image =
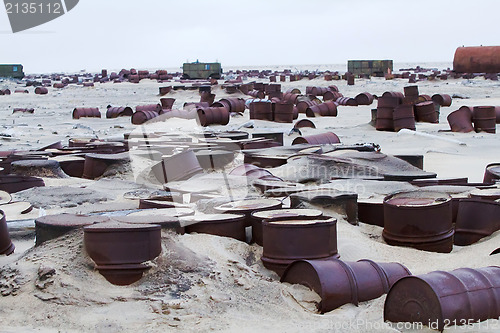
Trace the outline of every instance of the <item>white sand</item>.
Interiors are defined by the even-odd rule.
[[[207,235],[163,235],[163,252],[153,263],[153,268],[138,282],[131,286],[121,287],[110,285],[93,267],[93,263],[83,249],[82,232],[76,232],[33,249],[31,241],[14,240],[17,253],[8,257],[0,257],[0,326],[0,332],[155,332],[164,331],[313,332],[385,332],[396,331],[382,321],[385,296],[356,306],[349,304],[324,315],[317,314],[313,308],[319,297],[304,287],[279,283],[277,275],[265,269],[260,260],[262,249],[235,240]],[[420,94],[448,93],[466,95],[471,99],[454,99],[451,107],[441,109],[440,124],[417,124],[417,132],[437,135],[435,139],[400,133],[379,132],[369,125],[371,109],[377,106],[339,107],[339,116],[335,118],[312,119],[318,129],[303,129],[305,135],[327,130],[335,132],[344,143],[375,142],[388,154],[424,154],[424,169],[437,173],[439,177],[467,177],[474,182],[481,182],[486,164],[500,161],[500,134],[438,132],[449,128],[445,117],[462,105],[500,105],[500,83],[479,78],[471,81],[453,80],[418,83]],[[31,149],[59,140],[67,143],[68,137],[122,138],[123,133],[138,128],[130,123],[130,118],[104,119],[106,105],[132,106],[159,102],[158,86],[168,85],[145,80],[138,84],[96,84],[95,89],[71,86],[61,90],[49,89],[49,95],[37,96],[31,87],[29,95],[0,96],[0,132],[12,137],[0,137],[0,150],[17,149]],[[340,216],[334,214],[338,219],[338,249],[342,259],[348,261],[366,258],[382,262],[401,262],[415,274],[466,267],[475,268],[500,264],[500,257],[488,254],[500,246],[500,231],[471,246],[454,248],[450,254],[432,253],[386,245],[381,238],[382,228],[361,223],[358,227],[348,223]],[[99,195],[109,196],[108,201],[65,208],[56,207],[44,209],[44,213],[69,212],[89,212],[137,208],[137,200],[123,199],[123,193],[139,187],[125,174],[121,180],[95,182],[78,179],[46,179],[47,186],[87,187]],[[370,80],[357,80],[355,86],[347,86],[345,81],[327,82],[321,79],[282,83],[282,91],[295,86],[304,92],[307,85],[337,85],[344,95],[352,97],[364,91],[379,95],[388,90],[402,91],[408,80],[387,81],[374,78]],[[181,133],[197,127],[194,120],[172,119],[158,125],[164,132]],[[103,119],[71,119],[71,111],[76,106],[100,107]],[[177,98],[174,108],[180,108],[185,101],[198,101],[197,91],[178,91],[165,96]],[[292,125],[255,121],[255,130],[276,129],[289,130]],[[42,282],[39,276],[39,268],[55,268],[55,274]],[[14,107],[34,107],[35,114],[11,114]],[[233,118],[227,128],[235,128],[249,119],[247,112],[244,118]],[[461,332],[475,332],[487,326],[483,323],[470,329],[456,329]],[[500,330],[499,320],[489,320],[490,326]],[[216,86],[217,99],[228,96]],[[285,144],[289,144],[295,136],[285,136]],[[462,145],[438,138],[459,140]],[[212,126],[219,131],[223,126]]]

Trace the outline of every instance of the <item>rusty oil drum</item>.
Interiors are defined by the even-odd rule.
[[[422,275],[404,277],[394,284],[387,296],[384,307],[384,320],[394,322],[413,322],[422,324],[441,331],[447,326],[468,324],[489,319],[498,319],[500,315],[500,267],[491,266],[477,269],[467,268],[456,269],[450,272],[436,271]]]
[[[224,107],[207,107],[209,108],[197,107],[197,114],[200,125],[204,127],[211,125],[227,125],[230,119],[230,115],[228,109]]]
[[[466,106],[462,106],[457,110],[452,112],[447,116],[447,120],[449,124],[452,131],[455,132],[459,132],[466,133],[474,131],[474,128],[472,124],[472,109]]]
[[[440,105],[440,106],[447,107],[451,106],[452,102],[452,98],[450,95],[446,94],[434,94],[431,98],[433,102],[434,102]]]
[[[453,63],[453,71],[459,73],[500,73],[500,46],[480,46],[478,47],[458,47],[455,52]]]
[[[292,103],[284,102],[276,102],[278,103],[273,103],[273,118],[275,122],[288,123],[292,123],[294,118],[294,106]]]
[[[335,133],[331,132],[325,132],[327,133],[323,133],[314,135],[299,137],[298,137],[293,140],[292,145],[301,144],[321,145],[326,144],[335,144],[340,143],[340,139],[339,138]]]
[[[483,183],[492,183],[498,181],[500,181],[500,163],[491,163],[486,166],[483,181]]]
[[[426,102],[417,103],[414,107],[415,111],[415,119],[420,122],[437,123],[439,123],[439,118],[434,105],[434,102],[430,101],[426,101]]]
[[[398,132],[398,131],[402,129],[406,129],[415,130],[415,124],[414,109],[413,105],[404,104],[400,104],[394,109],[393,116],[393,123],[394,131]]]
[[[472,117],[473,117],[474,129],[477,133],[482,131],[493,134],[496,133],[496,115],[494,106],[476,106],[473,108]]]
[[[382,235],[387,244],[397,246],[404,246],[426,251],[446,253],[451,252],[453,245],[453,241],[454,229],[452,223],[452,199],[450,195],[443,193],[427,191],[411,191],[407,192],[401,192],[390,195],[384,198],[384,229]]]
[[[159,116],[159,113],[155,111],[151,111],[146,110],[142,111],[137,111],[132,115],[131,120],[132,124],[137,125],[139,125],[151,120]]]
[[[0,255],[9,255],[13,253],[15,249],[15,247],[11,241],[6,221],[5,213],[1,210],[0,211]]]
[[[181,226],[185,226],[186,233],[202,233],[232,238],[242,241],[246,241],[245,226],[245,215],[241,214],[204,214],[200,215],[196,215],[183,217],[180,220]]]
[[[301,284],[313,290],[321,297],[321,301],[317,306],[319,311],[323,313],[331,311],[345,304],[351,303],[357,305],[362,302],[377,298],[388,292],[395,283],[402,278],[411,275],[410,271],[404,266],[398,263],[377,263],[370,260],[363,259],[356,262],[344,262],[340,260],[304,260],[296,261],[289,265],[281,277],[281,282],[285,282],[293,284]]]
[[[111,118],[115,118],[125,116],[132,116],[134,112],[133,112],[132,108],[128,107],[109,107],[107,110],[106,114],[106,118],[110,119]]]
[[[73,120],[74,119],[78,119],[84,117],[92,117],[101,118],[101,114],[98,108],[75,108],[72,113]]]
[[[500,203],[498,202],[481,199],[471,198],[473,199],[461,199],[459,203],[455,228],[454,245],[465,246],[475,243],[481,239],[490,235],[500,229]]]
[[[337,220],[327,216],[322,216],[314,219],[304,220],[305,219],[289,220],[272,219],[262,221],[263,243],[263,253],[261,259],[265,267],[276,272],[280,277],[288,265],[296,260],[309,259],[339,258],[337,247]]]
[[[309,117],[318,117],[329,116],[336,117],[337,115],[337,107],[336,103],[332,101],[328,101],[323,103],[314,105],[307,108],[306,111],[306,116]]]
[[[373,103],[374,97],[373,95],[367,92],[363,92],[365,93],[361,93],[356,96],[355,99],[358,105],[370,105]]]

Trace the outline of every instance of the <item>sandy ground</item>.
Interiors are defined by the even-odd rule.
[[[75,232],[34,249],[31,237],[14,237],[16,253],[8,257],[0,257],[0,332],[155,332],[159,331],[322,332],[390,332],[405,331],[383,322],[383,307],[385,296],[355,306],[350,303],[322,316],[315,311],[316,294],[304,287],[280,283],[277,275],[264,268],[260,260],[262,248],[230,239],[202,234],[179,235],[163,232],[163,253],[151,263],[153,267],[139,282],[125,288],[109,284],[94,268],[83,247],[82,232]],[[303,135],[333,130],[346,144],[373,142],[380,145],[385,154],[423,154],[425,171],[436,172],[439,177],[468,177],[471,182],[482,182],[485,165],[500,161],[499,134],[441,132],[449,129],[446,116],[463,105],[500,105],[500,83],[477,78],[473,80],[423,81],[418,83],[420,94],[448,93],[467,97],[463,99],[455,98],[451,107],[441,109],[440,124],[417,124],[417,132],[433,135],[425,137],[406,132],[394,133],[376,131],[370,124],[370,109],[377,106],[339,107],[339,117],[314,119],[317,129],[304,129]],[[140,84],[97,84],[92,88],[72,86],[59,90],[49,88],[49,95],[35,95],[32,87],[29,94],[15,94],[0,97],[0,150],[29,150],[61,139],[65,144],[70,137],[123,138],[123,133],[138,129],[125,117],[114,119],[70,119],[73,107],[99,107],[104,116],[107,104],[119,106],[158,103],[158,83],[144,79]],[[401,262],[415,274],[466,267],[475,268],[500,264],[500,257],[488,255],[500,245],[500,231],[467,248],[455,246],[450,254],[432,253],[386,245],[381,238],[382,228],[361,223],[357,227],[347,223],[343,216],[330,212],[338,218],[338,247],[342,260],[351,261],[365,258],[382,262]],[[119,174],[107,179],[93,181],[71,178],[46,180],[47,186],[65,190],[66,195],[50,197],[47,192],[17,194],[15,199],[32,201],[37,208],[28,215],[8,217],[10,221],[35,218],[40,215],[62,212],[82,213],[137,209],[138,200],[124,199],[123,193],[144,187],[135,182],[134,174]],[[364,91],[379,95],[386,91],[402,91],[408,80],[358,79],[354,86],[347,86],[345,81],[327,82],[321,79],[282,83],[282,91],[295,86],[304,92],[308,85],[326,86],[334,83],[344,95],[352,97]],[[201,130],[194,120],[171,119],[156,125],[164,132],[183,133]],[[165,97],[177,98],[173,108],[181,108],[184,102],[199,101],[196,91],[175,91]],[[497,319],[473,327],[448,330],[458,332],[499,331],[500,323]],[[255,121],[254,129],[244,129],[250,132],[270,129],[288,132],[292,125]],[[247,112],[244,117],[233,117],[227,127],[213,126],[214,130],[236,129],[248,120]],[[35,107],[35,114],[12,114],[13,107]],[[82,188],[89,191],[77,205],[71,203]],[[229,96],[244,97],[238,94],[228,95],[217,86],[214,91],[218,98]],[[0,88],[16,89],[13,83],[0,83]],[[243,185],[234,195],[244,196],[247,188]],[[290,144],[294,136],[285,136],[285,145]]]

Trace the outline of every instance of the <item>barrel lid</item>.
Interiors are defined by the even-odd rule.
[[[6,204],[10,202],[11,202],[12,198],[10,194],[9,193],[4,191],[0,191],[0,205]]]
[[[233,222],[244,219],[246,215],[240,214],[224,214],[200,214],[189,216],[184,216],[179,219],[181,226],[186,226],[198,223],[218,223]]]
[[[48,215],[40,217],[34,220],[36,225],[54,226],[67,227],[71,227],[76,228],[109,221],[109,218],[105,216],[93,215],[79,215],[75,214],[61,213],[63,214]]]
[[[135,212],[128,214],[127,216],[137,217],[138,216],[145,217],[153,215],[167,217],[178,217],[192,215],[194,214],[194,210],[190,208],[154,208],[152,209],[145,209]]]
[[[280,219],[264,221],[263,223],[268,225],[291,226],[309,225],[326,224],[331,224],[336,223],[337,219],[329,217],[324,217],[324,219],[303,219],[299,218],[290,220],[278,220]]]
[[[84,227],[84,232],[117,232],[138,231],[143,230],[148,231],[162,228],[160,225],[152,224],[143,224],[125,223],[117,221],[110,220],[107,222],[100,223],[89,225]]]
[[[425,191],[415,190],[417,191],[395,193],[395,194],[390,195],[384,199],[384,204],[395,206],[402,206],[413,207],[424,206],[439,205],[447,202],[451,200],[451,198],[449,194],[441,192]]]
[[[132,216],[128,215],[126,216],[117,216],[112,218],[112,220],[123,223],[140,224],[146,225],[150,224],[155,225],[159,225],[163,227],[168,226],[179,226],[179,218],[170,216],[158,215],[136,216]]]
[[[487,169],[489,172],[494,174],[500,177],[500,164],[492,164],[494,165],[489,165],[487,168]]]
[[[250,211],[259,209],[263,209],[276,206],[281,205],[281,201],[274,199],[250,199],[248,200],[242,200],[231,202],[217,206],[215,209],[219,211]]]
[[[259,219],[274,219],[284,217],[288,218],[291,217],[298,217],[298,218],[306,216],[309,217],[316,217],[322,215],[322,211],[315,209],[279,209],[277,210],[269,210],[253,212],[252,216]]]
[[[473,197],[479,197],[487,199],[494,200],[500,199],[500,188],[492,188],[490,189],[474,189],[474,190],[470,192],[470,196]]]

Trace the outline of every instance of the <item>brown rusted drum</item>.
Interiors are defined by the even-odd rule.
[[[459,73],[500,73],[500,46],[480,46],[478,47],[458,47],[455,53],[453,63],[453,71]]]
[[[123,153],[111,154],[91,153],[85,155],[85,159],[82,177],[88,179],[95,179],[102,176],[106,170],[110,165],[122,162],[129,160],[129,156],[128,152]]]
[[[164,157],[160,163],[155,164],[152,168],[153,173],[158,181],[164,184],[170,181],[186,180],[197,174],[202,172],[202,169],[194,152],[189,150],[168,157]]]
[[[493,201],[471,198],[473,199],[464,199],[460,200],[455,228],[454,244],[461,246],[469,245],[475,243],[481,239],[490,235],[500,229],[500,203]]]
[[[422,275],[404,277],[394,284],[387,296],[384,307],[384,320],[394,322],[408,322],[421,323],[433,329],[442,330],[447,326],[453,326],[458,325],[457,330],[462,325],[490,319],[497,319],[500,315],[500,267],[491,266],[477,269],[467,268],[461,268],[449,272],[437,271]]]
[[[462,106],[457,110],[450,113],[447,118],[450,127],[453,132],[461,132],[466,133],[474,131],[474,128],[472,124],[472,109],[466,106]]]
[[[202,233],[226,237],[233,238],[242,241],[246,241],[245,227],[246,217],[242,214],[206,214],[202,215],[197,215],[180,218],[181,226],[185,227],[186,233]]]
[[[436,111],[434,106],[434,102],[430,101],[426,101],[428,102],[422,102],[417,104],[416,103],[414,108],[415,110],[415,117],[418,122],[439,123],[438,114]]]
[[[317,305],[318,309],[321,313],[329,312],[345,304],[351,303],[357,306],[361,302],[368,301],[379,297],[388,292],[393,285],[402,278],[411,275],[410,271],[404,266],[398,263],[377,263],[370,260],[360,260],[356,262],[344,262],[340,260],[301,260],[294,262],[287,267],[281,278],[281,282],[304,285],[315,291],[321,298],[321,302]]]
[[[323,133],[314,135],[299,137],[298,137],[293,140],[292,145],[301,144],[321,145],[326,144],[335,144],[340,143],[340,139],[339,138],[335,133],[331,132],[325,132],[327,133]]]
[[[159,87],[159,94],[162,96],[167,94],[172,90],[172,86],[166,86],[164,87]]]
[[[273,121],[273,114],[272,107],[273,107],[271,102],[261,101],[257,101],[259,102],[254,102],[250,103],[250,119],[264,120]]]
[[[394,131],[398,132],[398,131],[402,129],[406,129],[415,130],[415,120],[414,113],[413,109],[414,109],[413,105],[404,104],[400,104],[394,109],[393,116],[393,123]]]
[[[489,164],[486,166],[483,181],[483,183],[494,183],[492,182],[500,181],[500,163],[491,163],[493,164]]]
[[[213,107],[203,108],[197,107],[197,114],[200,125],[204,127],[211,125],[226,125],[229,123],[230,115],[228,110],[224,107]]]
[[[452,103],[452,99],[450,95],[446,94],[434,94],[431,98],[433,102],[434,102],[438,104],[443,107],[447,107],[451,106]]]
[[[314,219],[306,220],[302,219],[292,220],[283,220],[277,219],[265,220],[262,222],[263,242],[263,253],[261,259],[265,267],[276,272],[280,277],[288,265],[296,260],[309,259],[315,259],[338,258],[336,219],[326,216],[322,216]]]
[[[131,120],[132,124],[137,125],[139,125],[151,120],[159,116],[159,113],[155,111],[150,111],[144,110],[146,111],[137,111],[132,115]]]
[[[496,119],[496,123],[499,124],[500,122],[500,106],[495,106]]]
[[[161,225],[134,224],[114,222],[106,222],[84,227],[84,241],[85,249],[88,254],[96,264],[96,267],[103,276],[110,282],[117,285],[127,285],[138,281],[149,267],[141,263],[149,261],[157,257],[161,252]]]
[[[213,104],[215,99],[216,95],[211,93],[210,91],[200,91],[200,102],[206,102],[210,104]]]
[[[24,113],[34,113],[34,108],[14,108],[13,111],[13,113],[21,112]]]
[[[289,102],[296,105],[299,94],[295,93],[287,92],[285,93],[284,93],[281,99],[284,102]]]
[[[288,103],[278,102],[279,103],[274,103],[274,108],[273,112],[274,114],[273,118],[275,122],[288,123],[292,123],[294,118],[294,106],[292,103]]]
[[[38,246],[45,242],[59,237],[73,230],[97,223],[109,221],[109,218],[104,216],[99,216],[79,215],[63,213],[64,214],[48,215],[35,219],[35,231],[36,233],[35,246]]]
[[[133,112],[132,108],[128,107],[109,107],[107,110],[106,114],[106,118],[115,118],[125,116],[132,116],[134,112]]]
[[[98,108],[75,108],[72,113],[73,120],[74,119],[78,119],[84,117],[92,117],[101,118],[101,114]]]
[[[308,119],[303,119],[298,121],[294,124],[294,128],[298,128],[296,129],[303,128],[316,128],[315,124],[310,120]]]
[[[319,104],[318,102],[307,99],[302,99],[298,101],[297,101],[296,105],[299,113],[306,113],[306,111],[308,108],[316,105]]]
[[[361,222],[372,225],[376,225],[384,228],[384,216],[383,199],[378,200],[374,199],[364,199],[358,198],[358,218]]]
[[[258,90],[252,90],[248,92],[248,95],[253,97],[256,98],[261,99],[265,98],[265,94],[264,91]]]
[[[394,108],[392,107],[382,107],[378,106],[376,110],[376,122],[375,124],[376,130],[383,131],[394,131],[394,119],[393,121]]]
[[[35,90],[35,94],[43,95],[48,94],[48,89],[45,87],[36,87]]]
[[[331,100],[335,101],[343,96],[342,94],[336,91],[332,91],[328,90],[323,96],[323,101],[327,101]]]
[[[316,96],[323,96],[329,89],[326,87],[318,87],[314,86],[312,87],[306,87],[306,94],[310,94]]]
[[[289,219],[296,220],[298,219],[303,220],[313,219],[322,216],[322,211],[314,209],[281,209],[277,210],[269,210],[253,212],[251,214],[251,221],[252,229],[253,241],[259,245],[263,246],[263,238],[262,223],[264,220],[275,219],[285,220]]]
[[[0,175],[0,190],[10,193],[14,193],[34,187],[41,187],[45,186],[43,179],[38,177],[25,176],[9,175]]]
[[[163,109],[162,108],[161,104],[157,103],[159,104],[155,104],[141,105],[136,106],[136,112],[141,111],[152,111],[159,112]]]
[[[337,115],[337,106],[334,101],[330,101],[311,106],[306,109],[306,113],[307,117],[333,116],[332,117],[338,116]]]
[[[356,96],[355,99],[358,105],[370,105],[373,103],[374,97],[373,95],[367,92],[363,92],[365,93],[361,93]]]
[[[496,133],[496,115],[494,106],[475,106],[472,113],[474,126],[474,130],[477,132],[483,131],[489,133]]]
[[[160,98],[160,102],[162,109],[172,109],[172,108],[174,104],[176,99],[174,98]]]
[[[401,104],[404,99],[404,94],[400,92],[388,91],[386,93],[385,91],[382,95],[383,98],[390,97],[395,98],[398,100],[398,104]],[[379,98],[379,102],[380,104],[380,100]]]
[[[11,241],[7,226],[5,213],[1,210],[0,211],[0,255],[9,255],[13,253],[15,249],[14,245]]]
[[[440,252],[444,253],[451,252],[453,245],[453,238],[454,230],[452,224],[452,202],[451,198],[448,194],[428,191],[415,191],[411,192],[402,192],[390,195],[384,198],[384,229],[382,234],[385,241],[390,245],[411,247],[422,250],[434,252]]]
[[[245,100],[241,98],[225,98],[227,99],[222,99],[219,101],[213,104],[212,106],[225,107],[227,108],[229,112],[244,112],[245,110]]]

